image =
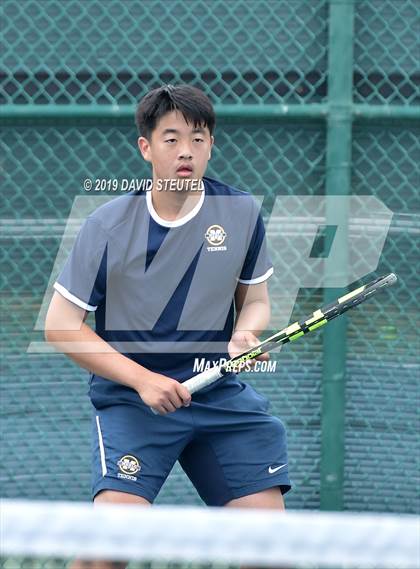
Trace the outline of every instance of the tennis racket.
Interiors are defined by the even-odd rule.
[[[237,371],[240,366],[264,353],[269,352],[281,345],[296,340],[302,336],[319,328],[331,320],[360,304],[384,288],[393,285],[397,280],[396,274],[392,273],[368,283],[341,297],[335,301],[317,310],[304,320],[300,322],[296,322],[283,329],[256,346],[229,360],[223,366],[215,366],[187,380],[183,384],[188,390],[192,394],[216,381],[229,373]]]

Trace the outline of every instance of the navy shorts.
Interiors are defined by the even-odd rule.
[[[285,430],[281,421],[267,413],[268,401],[250,386],[235,379],[222,381],[208,391],[196,393],[190,405],[163,416],[153,414],[133,390],[103,380],[119,397],[113,397],[111,405],[105,389],[91,389],[90,395],[94,407],[92,422],[93,461],[92,496],[105,489],[116,490],[142,496],[152,503],[177,460],[178,460],[204,502],[210,506],[222,506],[231,500],[277,486],[284,495],[290,488]]]

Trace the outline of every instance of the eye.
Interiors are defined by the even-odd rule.
[[[176,142],[176,139],[172,138],[173,139],[169,139],[165,140],[165,143],[171,143]]]
[[[194,141],[197,142],[204,142],[204,139],[202,138],[195,138]]]

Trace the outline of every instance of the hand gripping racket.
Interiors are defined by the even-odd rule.
[[[240,366],[264,353],[271,351],[281,345],[295,340],[311,331],[315,330],[352,308],[360,304],[382,289],[392,285],[397,281],[396,275],[392,273],[370,282],[339,298],[335,301],[317,310],[304,320],[300,322],[295,322],[267,339],[257,346],[229,360],[223,366],[215,366],[187,380],[183,384],[191,394],[216,381],[228,373],[237,371]]]

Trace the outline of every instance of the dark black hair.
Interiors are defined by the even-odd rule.
[[[166,114],[175,110],[181,112],[187,123],[192,123],[196,128],[201,126],[208,127],[211,136],[215,126],[215,113],[211,102],[204,92],[199,89],[189,85],[165,85],[147,93],[137,106],[135,117],[135,122],[140,135],[149,139],[159,120]]]

